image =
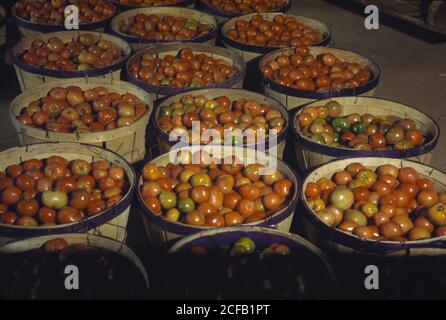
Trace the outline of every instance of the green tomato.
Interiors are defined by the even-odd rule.
[[[181,215],[178,209],[174,208],[172,208],[167,211],[165,215],[166,219],[172,222],[176,222],[179,221],[180,215]]]
[[[333,119],[332,123],[331,123],[335,131],[340,133],[341,132],[345,132],[349,131],[350,127],[349,123],[347,119],[342,117],[337,118]]]
[[[177,203],[177,207],[181,214],[186,214],[195,210],[195,204],[193,200],[189,198],[180,198]]]
[[[366,202],[368,203],[364,203],[360,208],[361,212],[368,218],[372,218],[378,211],[378,209],[377,205],[371,202]]]
[[[192,83],[191,81],[190,87],[192,88],[196,88],[201,86],[201,83],[193,81]]]
[[[386,120],[382,120],[379,124],[379,132],[386,134],[392,127],[392,123]]]
[[[171,116],[173,111],[172,108],[164,106],[160,108],[159,116],[169,116],[169,117]]]
[[[354,202],[354,195],[352,191],[348,188],[344,186],[340,187],[337,187],[330,195],[330,203],[340,210],[343,211],[351,208]]]
[[[159,196],[159,200],[162,207],[167,210],[175,207],[177,203],[177,197],[176,193],[172,192],[162,192]]]
[[[172,111],[171,116],[173,117],[179,115],[184,115],[184,113],[185,113],[183,109],[176,109]]]
[[[360,211],[355,209],[348,209],[344,214],[344,221],[351,221],[355,222],[360,226],[366,226],[367,224],[367,219],[365,215]]]
[[[321,144],[326,144],[326,142],[324,138],[324,137],[319,134],[315,134],[311,136],[311,140],[316,143]]]
[[[340,142],[340,134],[337,132],[333,132],[333,141],[336,143]]]
[[[207,100],[205,103],[205,108],[213,110],[214,109],[218,107],[219,105],[217,101],[215,100]]]
[[[184,28],[190,29],[192,30],[196,30],[198,26],[198,21],[194,19],[189,19],[184,26]]]
[[[354,149],[359,150],[372,150],[372,146],[369,144],[356,144],[354,147]]]
[[[338,101],[329,101],[325,106],[327,107],[328,111],[330,117],[337,117],[340,115],[342,107],[341,106]]]
[[[185,112],[194,112],[196,110],[196,106],[192,104],[185,104],[184,107]]]
[[[397,150],[405,150],[410,149],[414,147],[409,141],[405,140],[398,142],[394,144],[394,148]]]
[[[318,135],[324,132],[324,128],[322,124],[318,124],[314,122],[313,121],[313,125],[312,123],[310,127],[310,132],[316,135]]]
[[[165,78],[160,81],[160,85],[165,86],[166,86],[170,85],[171,79],[167,78]]]
[[[358,121],[354,123],[353,123],[351,127],[352,132],[356,135],[361,134],[365,132],[365,126],[363,122],[362,121]]]
[[[314,120],[313,123],[314,124],[324,125],[328,123],[327,122],[326,119],[320,118],[318,118]]]
[[[254,252],[256,248],[255,244],[251,239],[247,237],[243,237],[236,241],[235,245],[233,246],[242,248],[247,252],[245,253],[250,253]]]
[[[212,186],[212,182],[210,176],[203,172],[199,172],[191,176],[190,181],[190,182],[193,187],[202,186],[210,187]]]

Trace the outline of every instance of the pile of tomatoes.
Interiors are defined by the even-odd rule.
[[[72,1],[62,0],[41,1],[35,0],[22,0],[17,2],[14,6],[17,16],[32,23],[52,25],[59,25],[63,24],[65,20],[64,13],[65,7],[73,3]],[[117,12],[114,6],[110,4],[108,0],[76,0],[74,4],[79,8],[79,23],[81,24],[98,22],[113,16]]]
[[[122,21],[122,25],[120,26],[120,30],[122,33],[142,38],[158,41],[190,40],[209,33],[214,30],[212,25],[200,23],[197,19],[182,17],[176,17],[169,15],[160,15],[152,14],[150,15],[139,13],[127,21]]]
[[[202,95],[199,96],[183,95],[179,101],[171,103],[169,106],[161,106],[157,120],[160,127],[169,134],[174,128],[178,134],[187,130],[189,137],[189,141],[192,141],[193,122],[200,121],[199,136],[201,142],[206,144],[212,141],[210,136],[207,139],[200,137],[204,130],[211,128],[217,130],[222,140],[225,136],[225,129],[230,130],[237,129],[252,134],[252,141],[255,142],[257,137],[256,133],[260,130],[265,134],[265,140],[269,134],[269,129],[274,129],[270,133],[276,135],[285,129],[285,120],[281,112],[273,107],[265,104],[261,104],[253,100],[241,99],[232,101],[228,96],[221,96],[209,99]],[[250,136],[246,134],[245,138],[250,141]],[[234,140],[233,135],[227,138]]]
[[[264,63],[261,68],[264,75],[281,85],[301,90],[313,91],[317,90],[342,89],[355,88],[367,84],[373,75],[370,69],[357,63],[352,63],[341,60],[331,53],[326,53],[316,57],[311,54],[308,47],[304,46],[298,46],[292,54],[283,53],[274,58]]]
[[[39,39],[33,41],[31,47],[20,54],[19,58],[26,63],[32,65],[40,67],[49,70],[55,70],[72,72],[75,71],[86,71],[92,69],[97,69],[109,66],[123,59],[124,55],[123,50],[110,41],[96,37],[92,34],[88,33],[83,33],[77,38],[65,44],[60,38],[52,37],[46,41]]]
[[[240,19],[235,21],[234,28],[227,30],[226,36],[234,40],[251,45],[273,47],[277,47],[282,46],[286,47],[290,46],[295,47],[303,45],[309,45],[321,41],[322,35],[291,16],[281,15],[276,15],[271,22],[260,14],[256,14],[248,21]]]
[[[149,108],[143,102],[134,95],[130,93],[126,93],[121,95],[115,92],[110,92],[106,87],[97,87],[83,91],[80,87],[74,86],[67,87],[55,87],[44,97],[30,102],[27,107],[23,108],[20,114],[17,118],[22,124],[32,127],[42,128],[49,131],[60,132],[77,132],[82,133],[109,130],[130,125],[145,114]]]
[[[287,205],[287,201],[294,186],[277,168],[264,176],[260,170],[264,166],[258,163],[243,165],[241,161],[233,156],[221,160],[221,165],[209,160],[205,157],[210,157],[205,151],[197,152],[193,156],[197,161],[185,164],[176,164],[170,163],[166,166],[159,166],[154,163],[146,164],[142,170],[143,184],[140,188],[140,194],[146,206],[156,215],[161,215],[170,222],[179,222],[194,226],[218,227],[231,226],[262,221]]]
[[[52,156],[44,160],[32,159],[6,167],[4,172],[0,172],[0,223],[26,227],[49,226],[60,224],[66,224],[78,222],[87,217],[94,216],[113,206],[121,200],[129,186],[124,169],[119,166],[100,160],[91,163],[81,159],[76,159],[71,161],[59,156]]]
[[[215,8],[225,11],[233,13],[239,13],[243,14],[256,13],[272,12],[282,8],[288,3],[284,0],[202,0]]]
[[[112,0],[115,2],[121,4],[127,5],[144,6],[160,6],[178,4],[182,2],[182,0]]]
[[[413,241],[427,239],[446,235],[446,192],[435,192],[434,187],[434,181],[423,176],[412,167],[398,168],[394,165],[386,164],[380,166],[374,170],[365,167],[361,164],[353,162],[344,169],[333,174],[332,179],[322,178],[315,182],[308,182],[305,187],[305,193],[307,204],[324,223],[367,240]]]
[[[144,55],[137,61],[131,62],[129,71],[134,78],[147,83],[153,86],[165,86],[175,88],[192,88],[224,82],[234,76],[238,72],[237,68],[230,65],[228,61],[213,57],[209,54],[203,53],[195,53],[189,48],[185,48],[180,50],[176,56],[170,55],[166,55],[162,58],[156,58],[151,55]]]
[[[397,150],[404,150],[412,148],[423,143],[425,139],[423,132],[417,128],[415,121],[409,118],[392,120],[384,116],[375,116],[369,113],[361,115],[357,113],[341,116],[342,111],[342,107],[337,101],[331,101],[320,107],[308,107],[304,108],[297,118],[300,130],[304,135],[316,143],[325,144],[335,147],[347,147],[360,150],[374,150],[381,151],[394,149]]]

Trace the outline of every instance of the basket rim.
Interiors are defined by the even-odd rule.
[[[127,11],[127,10],[131,10],[136,8],[155,7],[172,7],[181,6],[181,7],[190,5],[194,3],[194,0],[180,0],[176,3],[171,4],[153,5],[142,5],[126,4],[122,4],[117,0],[110,0],[110,2],[111,2],[120,9]]]
[[[352,148],[342,147],[337,147],[319,144],[304,136],[301,131],[297,127],[297,119],[301,112],[305,108],[316,104],[320,104],[330,99],[320,100],[303,105],[297,108],[292,123],[294,133],[299,142],[308,149],[325,155],[339,157],[359,156],[366,157],[379,157],[402,158],[412,157],[427,153],[433,150],[437,145],[440,135],[440,128],[438,124],[430,115],[415,107],[390,99],[378,97],[354,96],[345,96],[335,98],[333,99],[353,98],[358,100],[376,100],[390,102],[402,105],[428,118],[435,129],[434,135],[428,142],[413,148],[405,150],[357,150]],[[374,108],[374,106],[367,106],[370,108]]]
[[[34,23],[22,18],[17,15],[17,10],[14,6],[11,10],[11,14],[13,18],[19,26],[23,27],[26,29],[35,31],[46,32],[51,32],[62,31],[66,30],[63,24],[58,24],[56,25],[50,24]],[[106,26],[111,19],[117,14],[118,8],[111,2],[108,3],[114,8],[114,14],[106,18],[99,21],[93,22],[79,23],[79,30],[92,30]]]
[[[369,62],[377,72],[373,71],[373,77],[366,84],[350,89],[335,89],[312,91],[296,89],[282,85],[267,77],[262,70],[262,66],[272,55],[288,51],[288,53],[295,48],[291,47],[287,47],[268,53],[261,58],[258,64],[258,68],[262,75],[262,81],[264,85],[273,90],[281,93],[287,95],[300,98],[315,99],[319,100],[328,98],[346,96],[356,96],[372,90],[377,87],[381,74],[381,70],[379,66],[375,61],[368,57],[355,51],[348,49],[343,49],[336,47],[307,46],[310,50],[315,49],[327,50],[327,52],[334,52],[351,53]]]
[[[125,67],[128,80],[130,82],[150,93],[158,95],[165,95],[170,96],[189,91],[201,89],[222,88],[230,87],[244,80],[246,72],[246,64],[242,57],[237,53],[226,48],[216,47],[212,45],[201,43],[176,42],[171,44],[155,45],[139,50],[127,59],[126,68]],[[219,50],[216,55],[230,59],[235,63],[238,64],[239,69],[235,75],[223,82],[215,83],[209,85],[191,88],[173,88],[169,86],[154,86],[133,77],[130,72],[130,65],[134,60],[138,59],[149,51],[155,51],[152,53],[148,53],[155,55],[171,51],[178,53],[184,46],[192,47],[192,51],[197,51],[207,53],[207,54],[212,53],[212,50]],[[219,53],[225,53],[224,57]]]
[[[156,215],[153,211],[146,206],[140,191],[140,187],[143,183],[142,172],[139,172],[136,182],[138,200],[142,210],[142,214],[146,217],[153,223],[164,230],[170,231],[172,229],[182,235],[187,235],[199,232],[205,230],[211,230],[224,229],[228,227],[219,228],[202,226],[193,226],[178,222],[171,222],[164,218],[160,215]],[[263,220],[247,224],[242,224],[238,227],[247,228],[255,226],[261,227],[265,227],[278,224],[294,213],[297,204],[300,197],[301,189],[301,180],[293,168],[282,160],[271,156],[268,158],[275,158],[278,163],[287,168],[296,180],[296,184],[293,183],[293,195],[287,202],[283,204],[282,208],[270,216]],[[148,163],[154,163],[164,157],[168,156],[168,154],[164,154],[153,159]],[[236,147],[234,148],[239,150],[248,148],[244,147]],[[178,151],[182,149],[188,150],[190,148],[180,148]],[[200,149],[205,148],[207,146],[201,146]]]
[[[132,86],[134,90],[141,90],[140,94],[145,94],[149,102],[146,106],[148,107],[146,113],[136,120],[131,125],[113,129],[96,132],[54,132],[39,128],[33,128],[21,123],[17,118],[12,109],[14,105],[18,105],[18,100],[31,92],[40,92],[42,87],[45,87],[52,83],[44,83],[23,92],[14,98],[10,104],[9,109],[10,118],[15,128],[19,130],[28,132],[32,134],[46,132],[52,135],[59,136],[63,138],[68,138],[72,137],[77,140],[83,139],[88,140],[96,140],[94,139],[97,135],[104,134],[116,134],[116,133],[124,135],[129,129],[141,124],[145,121],[149,121],[151,115],[154,109],[153,99],[145,92],[134,84],[119,80],[113,80],[113,83],[108,84],[100,83],[95,83],[96,80],[102,82],[103,79],[89,79],[88,82],[86,78],[73,78],[64,80],[61,82],[56,82],[52,85],[59,86],[66,84],[63,82],[69,82],[65,85],[76,85],[81,81],[85,81],[85,84],[92,87],[101,86],[109,87],[110,90],[117,85],[115,84],[123,84]],[[21,111],[27,106],[24,106],[19,110]]]
[[[189,95],[202,93],[207,92],[211,93],[215,90],[229,90],[233,92],[248,92],[257,96],[261,96],[265,98],[272,101],[276,104],[273,108],[280,111],[282,115],[286,122],[284,128],[277,136],[277,144],[271,147],[276,147],[278,144],[286,139],[291,126],[289,118],[289,114],[286,108],[279,101],[274,98],[255,92],[243,89],[235,88],[216,88],[212,89],[201,89],[189,91],[166,97],[161,99],[157,102],[155,107],[153,113],[152,121],[156,131],[164,141],[169,141],[169,134],[160,127],[157,119],[160,110],[166,100],[175,99],[179,100],[179,96],[189,94]],[[269,134],[264,142],[257,143],[251,144],[243,144],[244,147],[248,147],[255,146],[259,144],[263,144],[268,145],[269,139]],[[188,141],[180,140],[186,142]]]
[[[28,64],[23,61],[18,57],[23,53],[23,51],[19,52],[17,48],[20,44],[26,41],[31,42],[31,39],[35,39],[37,37],[32,35],[23,39],[15,45],[12,51],[13,52],[12,57],[13,64],[17,67],[31,73],[45,76],[49,76],[58,78],[95,77],[107,74],[115,71],[122,70],[131,54],[131,47],[129,43],[123,39],[113,35],[95,31],[80,30],[74,31],[57,31],[43,34],[39,37],[49,38],[56,33],[72,34],[74,38],[86,33],[93,34],[98,40],[105,36],[110,41],[119,47],[124,52],[124,56],[109,66],[83,71],[71,71],[53,70],[45,69],[39,66]],[[123,46],[115,44],[117,41],[112,40],[117,40],[119,42],[123,42]]]
[[[196,43],[200,43],[208,41],[216,37],[218,32],[218,24],[214,17],[204,12],[189,8],[175,7],[155,6],[150,7],[138,7],[134,9],[128,10],[121,12],[114,17],[113,18],[110,24],[110,33],[123,39],[124,39],[131,44],[135,43],[140,44],[158,45],[167,44],[172,44],[180,42],[178,41],[185,42]],[[191,39],[177,40],[162,40],[148,39],[124,33],[116,29],[114,25],[116,21],[124,15],[134,11],[135,15],[139,13],[147,13],[144,11],[153,11],[153,14],[158,14],[156,9],[167,9],[175,11],[180,11],[179,14],[183,11],[191,13],[193,12],[198,13],[205,15],[210,19],[213,20],[211,32],[201,35]]]
[[[30,146],[35,146],[44,148],[45,145],[51,145],[62,144],[65,148],[59,154],[69,153],[69,146],[83,147],[86,150],[99,150],[106,153],[112,154],[120,160],[127,167],[123,170],[132,173],[132,178],[126,172],[126,176],[129,181],[129,187],[125,195],[112,207],[108,208],[96,215],[88,217],[77,222],[46,227],[25,227],[13,225],[0,224],[0,234],[5,236],[18,237],[45,235],[54,235],[62,233],[70,233],[87,231],[100,226],[106,223],[119,215],[128,208],[130,207],[136,184],[136,172],[132,165],[124,158],[112,150],[106,149],[90,144],[74,142],[41,142],[32,144],[9,148],[0,152],[0,155],[6,152],[23,149],[27,150]]]
[[[309,218],[311,222],[317,230],[317,233],[322,233],[333,241],[360,251],[367,253],[376,253],[391,252],[413,248],[444,248],[445,244],[446,236],[437,237],[426,239],[413,241],[401,242],[386,240],[377,240],[363,239],[346,231],[341,230],[335,227],[330,227],[317,217],[316,212],[309,207],[307,201],[304,190],[300,195],[300,199],[304,207],[304,215]],[[371,159],[375,161],[388,159],[400,161],[402,166],[407,166],[407,164],[416,164],[427,169],[434,170],[446,177],[446,173],[433,167],[417,161],[392,157],[366,157],[361,156],[357,157],[349,157],[334,159],[311,170],[305,176],[302,180],[301,187],[303,191],[305,185],[309,182],[310,175],[322,168],[330,164],[337,163],[343,163],[348,160],[356,161],[367,160]]]
[[[205,0],[197,0],[196,4],[198,8],[203,10],[212,14],[214,14],[223,18],[231,18],[244,15],[245,14],[231,12],[220,9],[213,6]],[[286,4],[283,6],[278,8],[271,12],[281,12],[285,13],[286,12],[291,8],[292,0],[286,0]]]
[[[228,24],[241,18],[246,18],[243,20],[248,21],[248,18],[255,16],[255,15],[270,16],[284,15],[296,18],[298,20],[302,18],[307,20],[311,20],[319,24],[327,30],[323,32],[323,37],[321,40],[311,44],[311,46],[326,46],[330,43],[331,37],[331,32],[329,26],[325,23],[321,21],[307,16],[276,12],[272,12],[270,13],[255,13],[238,16],[234,17],[223,23],[220,30],[220,34],[224,43],[241,50],[251,52],[263,54],[267,54],[281,49],[287,48],[289,46],[267,46],[253,45],[241,42],[233,39],[227,36],[225,32],[228,27]]]

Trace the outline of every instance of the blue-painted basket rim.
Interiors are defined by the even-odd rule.
[[[335,147],[327,145],[315,143],[310,139],[304,136],[297,127],[296,122],[301,110],[314,102],[300,106],[296,109],[296,113],[293,120],[293,130],[298,142],[304,146],[304,148],[310,151],[334,157],[379,157],[404,158],[415,157],[432,151],[437,145],[440,135],[440,127],[434,119],[426,113],[414,107],[403,104],[407,107],[411,108],[430,119],[436,130],[436,134],[428,142],[416,147],[405,150],[360,150],[344,147]],[[400,104],[402,103],[389,99],[385,99],[378,97],[361,97],[359,98],[382,100]]]
[[[257,93],[255,93],[263,96],[268,99],[275,101],[278,107],[274,106],[274,109],[279,109],[285,120],[286,124],[284,128],[277,136],[277,143],[269,147],[269,138],[267,137],[264,143],[266,148],[270,148],[277,146],[282,141],[286,140],[291,124],[289,118],[289,114],[287,110],[280,102],[273,98]],[[168,143],[176,143],[169,140],[169,134],[164,131],[159,125],[157,118],[161,107],[165,100],[174,96],[169,96],[158,100],[155,104],[153,115],[151,121],[159,138]],[[224,88],[224,90],[247,91],[247,90],[235,88]],[[244,144],[243,147],[253,147],[259,144]],[[194,89],[192,92],[188,92],[189,94],[193,94]],[[222,87],[218,89],[223,89]]]
[[[206,12],[225,18],[231,18],[244,15],[245,14],[239,13],[234,13],[219,9],[212,6],[205,1],[201,0],[197,0],[196,5],[197,8]],[[293,0],[287,0],[287,4],[282,7],[278,8],[272,12],[279,12],[286,13],[290,8]]]
[[[128,58],[128,55],[120,61],[110,66],[105,67],[101,68],[83,71],[73,71],[73,72],[58,70],[51,70],[42,68],[38,66],[31,65],[24,62],[16,56],[12,56],[13,64],[22,69],[28,72],[41,75],[46,76],[61,78],[73,78],[78,77],[82,78],[95,77],[110,73],[115,71],[120,70],[124,67]]]
[[[27,20],[21,18],[17,15],[17,11],[14,7],[11,12],[12,12],[12,16],[17,25],[29,30],[47,33],[50,32],[63,31],[68,30],[61,24],[56,25],[46,24],[33,23]],[[96,22],[84,23],[79,23],[79,31],[86,30],[93,30],[101,28],[106,27],[113,18],[117,13],[117,7],[111,3],[114,9],[114,13],[113,15],[102,20]]]
[[[139,44],[156,45],[171,44],[178,43],[178,40],[155,40],[137,37],[122,33],[117,31],[113,29],[110,29],[110,34],[114,35],[123,39],[131,44]],[[217,34],[217,30],[215,27],[212,31],[203,35],[190,39],[181,40],[181,42],[192,43],[201,43],[206,42],[214,38],[216,38]]]
[[[375,63],[372,59],[349,49],[344,49],[331,47],[326,49],[328,50],[333,49],[353,53],[370,62],[377,71],[373,71],[372,79],[367,83],[355,88],[335,89],[314,91],[302,90],[281,85],[264,75],[261,67],[266,59],[268,58],[269,54],[264,56],[262,58],[258,63],[258,67],[262,75],[262,80],[266,86],[274,90],[283,94],[296,97],[316,100],[320,100],[334,97],[353,96],[360,95],[373,89],[378,85],[381,73],[379,65]],[[271,52],[270,54],[274,54],[283,51],[288,51],[294,49],[291,47],[287,47]],[[316,46],[308,46],[310,49]]]
[[[131,205],[132,200],[136,184],[136,174],[134,168],[121,156],[112,150],[106,149],[106,151],[111,153],[120,158],[125,163],[132,173],[134,178],[133,181],[129,181],[129,188],[123,197],[115,206],[111,207],[96,215],[84,219],[77,223],[65,224],[49,227],[23,227],[12,225],[0,224],[0,235],[5,237],[12,238],[47,235],[65,233],[74,233],[85,232],[105,224],[106,223],[119,215]],[[103,148],[89,144],[74,142],[40,142],[31,145],[33,145],[64,144],[71,144],[74,146],[84,146],[90,148],[103,150]],[[26,148],[26,145],[18,148]]]
[[[145,204],[140,192],[140,183],[142,180],[142,173],[139,173],[137,180],[137,194],[139,203],[140,203],[142,214],[163,230],[174,234],[187,235],[196,233],[201,231],[215,229],[219,229],[221,228],[203,227],[189,226],[186,224],[179,222],[175,223],[171,222],[159,215],[159,216],[152,212]],[[291,215],[294,211],[298,201],[301,189],[300,187],[300,180],[294,169],[281,160],[277,159],[278,163],[281,162],[284,166],[288,168],[295,178],[297,183],[294,186],[294,190],[293,197],[285,204],[283,208],[264,220],[248,224],[237,225],[237,227],[249,228],[254,226],[261,227],[270,227],[276,225]],[[151,163],[156,161],[159,157],[150,161]]]
[[[181,7],[185,7],[194,4],[194,0],[181,0],[177,3],[171,4],[164,4],[159,6],[147,5],[138,5],[126,4],[122,4],[115,0],[111,0],[112,4],[113,4],[119,9],[122,11],[125,11],[133,9],[149,7],[177,7],[175,6]]]
[[[234,40],[227,36],[223,31],[223,29],[228,22],[232,20],[232,19],[225,22],[221,27],[219,31],[219,35],[224,43],[230,46],[238,49],[244,51],[253,52],[261,54],[267,54],[281,49],[288,48],[285,46],[274,46],[270,47],[266,46],[261,46],[244,43]],[[323,25],[328,29],[328,33],[324,34],[322,39],[319,41],[311,44],[311,46],[328,46],[330,42],[331,38],[331,34],[330,29],[326,24],[318,20],[304,16],[291,15],[291,16],[300,17],[308,19],[313,20]],[[254,14],[249,14],[246,16],[250,16]]]
[[[396,251],[403,250],[407,250],[411,248],[446,248],[446,236],[433,238],[425,240],[403,242],[374,240],[364,240],[353,234],[329,226],[317,217],[312,209],[307,205],[305,193],[302,191],[300,195],[300,199],[304,206],[304,214],[310,221],[317,231],[318,235],[320,235],[324,238],[367,254],[385,254]],[[356,156],[354,157],[345,157],[332,160],[315,168],[305,175],[301,187],[302,189],[307,180],[309,175],[316,171],[320,168],[328,164],[348,159],[365,158],[362,156]],[[431,167],[417,161],[404,159],[405,162],[418,164],[427,167]],[[401,158],[383,157],[378,158],[389,158],[399,160]],[[438,171],[446,176],[445,172],[435,169]]]
[[[173,44],[181,42],[186,43],[201,43],[206,42],[212,39],[217,37],[218,27],[214,27],[211,32],[207,33],[191,39],[185,39],[180,41],[178,40],[155,40],[143,38],[126,34],[114,29],[115,28],[110,28],[110,34],[118,37],[123,39],[131,44],[144,44],[156,46],[157,45],[169,44]]]
[[[95,77],[99,76],[123,69],[125,65],[131,54],[130,44],[119,38],[115,37],[121,41],[124,41],[129,50],[128,49],[128,53],[125,52],[125,48],[120,47],[124,54],[122,58],[110,66],[99,68],[83,71],[73,71],[51,70],[43,68],[39,66],[28,64],[21,60],[19,57],[23,52],[18,53],[12,55],[13,64],[19,68],[31,73],[40,75],[53,77],[60,78],[73,78],[78,77],[82,78]],[[93,33],[102,34],[97,32],[91,31]],[[64,32],[74,32],[72,31],[61,31]]]
[[[131,56],[127,61],[126,65],[126,69],[127,77],[128,81],[136,85],[150,93],[157,95],[169,96],[174,95],[188,91],[196,90],[200,89],[223,88],[232,87],[243,80],[245,76],[246,72],[246,65],[243,59],[240,56],[240,66],[238,66],[239,69],[236,74],[232,77],[220,83],[214,83],[210,85],[193,88],[174,88],[170,87],[154,86],[133,77],[130,72],[130,65],[134,60],[138,59],[143,55],[149,50],[153,50],[156,46],[152,46],[138,51]],[[181,42],[177,42],[169,45],[165,45],[157,46],[156,47],[169,49],[169,46],[172,46],[180,44],[188,45],[188,43]],[[197,45],[203,46],[203,52],[206,47],[209,48],[215,48],[209,45],[203,44],[194,44]],[[229,49],[214,47],[222,50],[227,50]],[[165,51],[158,51],[158,53],[162,53]]]

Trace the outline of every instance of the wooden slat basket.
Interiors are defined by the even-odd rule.
[[[335,89],[320,91],[309,91],[292,88],[281,85],[268,78],[262,72],[262,85],[266,95],[274,98],[281,102],[289,111],[302,105],[310,103],[319,100],[333,97],[344,96],[373,96],[380,77],[380,67],[368,58],[359,54],[349,51],[333,48],[309,46],[310,53],[314,56],[322,54],[331,53],[341,60],[346,62],[357,63],[370,69],[373,74],[371,80],[365,85],[350,89]],[[294,48],[285,48],[273,52],[264,56],[259,63],[260,68],[268,62],[283,54],[293,54]]]
[[[195,247],[203,247],[209,252],[216,252],[223,247],[230,247],[240,238],[247,237],[251,239],[255,244],[257,248],[264,248],[273,243],[284,244],[293,252],[297,255],[302,254],[306,257],[305,263],[311,263],[314,272],[318,272],[318,276],[324,284],[325,292],[320,292],[321,296],[328,297],[339,292],[339,284],[337,275],[328,257],[318,248],[303,238],[297,235],[261,227],[227,227],[229,228],[207,230],[191,235],[185,237],[177,241],[169,250],[169,254],[174,254],[188,251]]]
[[[129,260],[134,264],[141,273],[144,279],[146,290],[147,292],[149,289],[149,278],[146,269],[141,261],[131,248],[121,242],[101,236],[85,233],[64,233],[56,236],[52,235],[45,235],[12,242],[6,244],[2,246],[0,244],[0,254],[12,254],[24,252],[42,247],[46,242],[59,237],[65,239],[69,245],[73,245],[78,244],[87,245],[117,253]]]
[[[266,140],[264,145],[260,146],[259,145],[247,146],[258,149],[263,148],[268,153],[282,160],[285,147],[285,143],[289,128],[289,122],[288,113],[284,106],[276,100],[254,92],[240,89],[229,88],[227,89],[209,89],[195,90],[189,93],[194,96],[198,96],[202,95],[209,99],[221,96],[226,96],[233,101],[241,99],[253,100],[259,103],[268,105],[280,111],[286,123],[283,130],[277,137],[277,142],[269,144],[269,140]],[[161,154],[168,152],[176,142],[169,141],[169,136],[159,125],[157,121],[161,106],[168,106],[172,103],[179,101],[184,94],[181,94],[171,96],[159,102],[154,112],[153,123],[157,137],[158,146]]]
[[[177,43],[168,45],[154,46],[140,50],[129,58],[127,64],[127,79],[131,82],[142,88],[151,95],[152,99],[155,101],[166,96],[176,95],[177,94],[195,89],[226,88],[242,88],[246,69],[245,63],[240,55],[227,49],[213,46],[206,44],[184,43]],[[144,55],[148,55],[154,58],[162,58],[167,55],[171,55],[176,56],[181,49],[186,48],[184,47],[190,48],[195,54],[200,53],[211,55],[212,57],[225,60],[228,64],[237,68],[238,72],[231,78],[221,83],[214,84],[209,86],[205,86],[194,88],[174,88],[162,86],[154,86],[133,77],[130,72],[130,66],[133,61],[138,60]]]
[[[329,226],[324,223],[309,206],[304,193],[301,193],[301,199],[305,209],[305,213],[304,217],[306,238],[316,243],[320,248],[337,254],[356,255],[384,255],[403,250],[407,253],[412,249],[416,248],[425,249],[446,248],[446,237],[439,237],[423,240],[403,242],[391,241],[364,240],[352,234]],[[330,179],[332,175],[353,162],[359,162],[367,168],[374,170],[381,165],[388,164],[394,165],[398,168],[407,167],[412,167],[422,175],[434,181],[436,187],[436,191],[441,192],[446,191],[446,174],[443,172],[421,163],[409,160],[381,157],[371,158],[358,157],[332,161],[312,171],[304,180],[302,186],[302,190],[305,190],[306,186],[309,182],[314,182],[324,177]]]
[[[31,236],[52,235],[63,233],[84,232],[100,235],[123,242],[126,238],[126,230],[131,203],[135,185],[135,174],[133,169],[129,163],[123,158],[117,154],[111,151],[91,145],[77,143],[59,142],[51,143],[40,143],[19,147],[11,148],[4,151],[0,152],[0,171],[4,171],[7,166],[19,163],[26,160],[35,158],[42,159],[55,155],[61,156],[69,160],[82,159],[90,162],[103,159],[113,164],[121,166],[124,170],[130,185],[128,190],[121,200],[114,206],[94,216],[89,217],[79,222],[75,223],[44,227],[24,227],[13,225],[0,224],[0,243]]]
[[[169,15],[175,17],[182,17],[196,20],[203,24],[208,24],[214,29],[209,33],[197,37],[189,40],[182,40],[182,42],[215,44],[218,27],[217,23],[214,17],[196,10],[186,8],[168,7],[145,7],[143,8],[138,8],[123,12],[117,15],[112,21],[110,27],[111,33],[127,41],[132,47],[133,51],[137,51],[154,45],[168,44],[178,42],[178,40],[154,40],[142,38],[135,36],[126,34],[120,31],[120,28],[124,22],[128,22],[132,20],[134,16],[138,14],[155,15],[162,15],[160,16]]]
[[[193,153],[199,150],[204,150],[215,156],[212,150],[220,153],[218,157],[222,155],[224,157],[234,155],[245,163],[269,163],[272,165],[276,165],[278,170],[282,172],[293,184],[292,194],[286,205],[281,209],[265,220],[248,224],[240,225],[244,227],[261,226],[275,229],[285,232],[289,232],[293,220],[294,212],[299,195],[300,189],[298,178],[295,172],[287,164],[280,160],[262,152],[251,149],[235,147],[218,147],[197,146],[193,146],[188,148],[178,149],[154,159],[150,162],[160,166],[164,166],[171,162],[170,155],[174,158],[178,151],[189,151]],[[140,188],[143,183],[143,177],[140,175],[137,182],[138,190],[138,198],[142,211],[142,216],[147,236],[148,242],[155,246],[159,246],[168,241],[201,231],[211,229],[208,227],[193,226],[178,222],[171,222],[164,218],[153,213],[145,204],[140,192]]]
[[[432,163],[432,151],[435,147],[438,141],[440,133],[440,129],[437,123],[430,116],[419,110],[401,103],[375,97],[338,97],[340,98],[327,99],[318,101],[298,109],[293,122],[294,129],[297,139],[295,142],[295,153],[298,160],[299,166],[304,172],[310,169],[326,163],[336,158],[345,157],[385,157],[408,158],[426,164]],[[323,106],[330,101],[336,101],[340,103],[342,107],[341,115],[347,115],[354,113],[364,114],[369,113],[375,116],[379,115],[389,117],[389,119],[399,119],[410,118],[414,120],[417,126],[425,135],[425,142],[421,145],[410,149],[404,150],[375,151],[367,150],[360,150],[344,147],[334,147],[326,145],[317,144],[302,134],[297,118],[305,107],[316,107]]]
[[[18,29],[21,39],[32,36],[36,37],[40,37],[43,33],[56,32],[67,30],[64,25],[60,25],[40,24],[31,22],[27,20],[23,19],[17,15],[17,11],[14,7],[12,10],[12,17],[17,25]],[[84,23],[79,24],[79,30],[88,31],[104,32],[109,25],[114,15],[107,18],[96,22]],[[116,15],[117,9],[114,5]]]
[[[244,58],[245,62],[248,62],[265,54],[281,49],[282,47],[273,47],[257,46],[244,43],[234,40],[227,36],[226,35],[227,31],[235,27],[235,22],[239,20],[250,21],[256,13],[233,18],[224,23],[221,28],[222,37],[222,41],[226,48],[228,48],[237,52]],[[298,21],[313,29],[322,35],[322,39],[318,42],[311,45],[313,46],[326,46],[329,44],[331,35],[329,27],[324,23],[314,19],[302,16],[290,14],[285,14],[285,17],[293,17]],[[269,21],[273,20],[275,16],[282,15],[284,13],[260,13],[263,18]]]
[[[41,35],[28,37],[19,42],[13,49],[13,63],[22,92],[44,83],[54,81],[59,81],[63,79],[80,77],[91,78],[104,78],[120,80],[121,76],[121,71],[124,67],[127,59],[131,53],[131,46],[125,41],[117,37],[103,33],[88,31],[63,31],[59,32],[47,33]],[[52,37],[58,37],[65,43],[69,42],[83,34],[86,33],[94,35],[96,39],[102,39],[107,40],[113,43],[123,50],[123,57],[112,65],[106,67],[84,71],[79,71],[69,72],[54,70],[49,70],[24,63],[18,56],[22,52],[31,47],[32,42],[36,39],[40,39],[45,41]]]
[[[146,152],[146,130],[153,108],[153,104],[149,95],[141,89],[127,82],[116,80],[104,79],[74,78],[59,81],[56,83],[52,82],[38,86],[21,94],[14,99],[10,106],[10,117],[19,138],[20,144],[25,145],[40,142],[50,142],[54,141],[63,142],[77,142],[91,144],[108,149],[117,153],[131,163],[134,163],[143,159]],[[30,127],[19,122],[16,117],[20,115],[20,111],[32,101],[36,100],[46,95],[53,87],[57,86],[66,87],[74,84],[84,90],[102,86],[110,90],[110,92],[116,92],[120,94],[132,93],[147,105],[148,109],[144,115],[129,126],[119,128],[100,132],[81,132],[67,133],[48,131],[43,129]]]

